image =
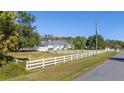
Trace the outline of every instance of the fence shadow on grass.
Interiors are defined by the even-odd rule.
[[[121,62],[124,62],[124,58],[110,58],[110,60]]]

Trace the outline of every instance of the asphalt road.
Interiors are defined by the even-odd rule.
[[[75,81],[124,81],[124,52],[122,52],[113,57],[109,59],[103,64],[98,66],[94,69],[91,71],[90,71],[83,75],[75,79]]]

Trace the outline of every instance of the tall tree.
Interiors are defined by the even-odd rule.
[[[34,47],[40,44],[41,40],[40,35],[36,32],[35,28],[37,28],[31,24],[33,24],[34,21],[35,23],[35,16],[34,16],[30,14],[32,13],[28,12],[23,11],[25,12],[20,11],[18,12],[17,13],[17,22],[19,23],[18,30],[19,28],[19,33],[20,35],[18,39],[18,43],[16,47],[17,50],[21,49],[19,48],[30,47]]]
[[[92,36],[90,36],[87,41],[86,44],[89,50],[90,49],[95,49],[96,46],[96,35]],[[104,39],[101,35],[97,35],[97,40],[98,44],[97,45],[98,45],[98,49],[104,49],[105,47],[105,43]]]
[[[86,40],[88,40],[84,37],[78,37],[74,38],[74,39],[73,43],[75,47],[75,49],[86,49],[87,48],[86,45]]]
[[[106,47],[113,48],[124,48],[124,42],[123,41],[115,40],[110,40],[108,39],[104,42],[106,43]]]
[[[13,48],[14,48],[17,43],[17,39],[19,35],[17,31],[19,30],[16,28],[18,24],[16,22],[16,17],[17,17],[15,13],[16,12],[0,12],[0,54],[2,54],[2,55],[7,53],[7,52]]]

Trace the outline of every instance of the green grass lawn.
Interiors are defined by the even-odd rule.
[[[97,56],[90,57],[77,60],[63,64],[56,64],[58,65],[54,66],[55,65],[47,67],[43,69],[42,67],[42,69],[32,70],[26,75],[21,76],[11,79],[8,80],[17,80],[21,81],[19,80],[26,81],[41,81],[39,80],[48,81],[63,80],[72,80],[88,71],[93,69],[94,68],[98,65],[103,63],[104,61],[105,63],[105,60],[115,55],[117,53],[113,52],[109,52],[107,53],[101,54]]]
[[[12,52],[7,55],[10,55],[16,58],[27,58],[31,57],[31,60],[39,59],[52,57],[61,56],[63,54],[56,54],[44,52]]]

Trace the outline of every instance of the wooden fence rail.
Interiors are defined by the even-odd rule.
[[[26,69],[29,70],[39,68],[43,68],[50,65],[55,65],[59,63],[65,63],[70,61],[77,60],[81,58],[83,58],[96,55],[96,51],[90,50],[92,51],[86,51],[81,53],[68,55],[64,56],[50,58],[37,60],[31,61],[27,61],[26,64]],[[97,51],[97,54],[100,54],[106,52],[105,50],[101,50]]]

